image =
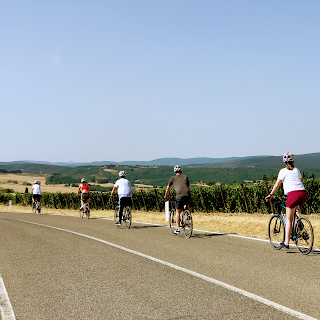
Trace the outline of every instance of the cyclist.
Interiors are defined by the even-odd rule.
[[[35,201],[39,201],[40,203],[41,193],[40,182],[36,180],[35,182],[34,180],[34,183],[32,187],[33,193],[32,200],[34,204]]]
[[[286,212],[286,233],[285,242],[279,244],[288,249],[289,249],[290,236],[292,231],[292,223],[297,206],[302,206],[307,200],[307,194],[301,180],[301,174],[298,168],[294,166],[294,155],[288,152],[283,156],[283,161],[286,165],[286,167],[280,170],[278,176],[277,180],[271,192],[265,199],[267,201],[271,199],[273,195],[279,187],[282,180],[283,184],[284,194],[287,195]]]
[[[175,165],[174,170],[175,176],[171,177],[167,186],[165,196],[165,200],[168,201],[168,197],[170,189],[173,186],[176,192],[176,218],[177,228],[174,233],[175,234],[179,234],[180,232],[180,212],[181,214],[183,208],[185,209],[189,209],[189,205],[188,204],[191,198],[191,195],[189,185],[189,181],[188,177],[182,174],[182,170],[180,165]]]
[[[118,223],[121,224],[122,217],[123,213],[123,209],[127,206],[131,206],[131,201],[132,193],[131,186],[130,182],[126,179],[125,178],[125,172],[120,170],[119,174],[119,178],[115,183],[115,184],[111,193],[111,197],[113,197],[115,190],[118,189],[119,207],[119,219]]]
[[[85,200],[88,204],[90,200],[90,188],[88,184],[86,183],[86,179],[84,178],[82,178],[78,189],[77,196],[78,197],[81,190],[81,204],[80,211],[83,207],[83,203]]]

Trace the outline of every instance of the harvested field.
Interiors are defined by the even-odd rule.
[[[5,189],[12,189],[16,192],[22,193],[25,192],[25,188],[27,187],[30,193],[33,184],[36,179],[41,182],[41,188],[42,192],[57,192],[66,193],[77,192],[79,188],[75,187],[66,186],[63,184],[51,185],[53,184],[47,185],[45,183],[46,175],[42,175],[20,174],[5,174],[1,173],[0,176],[0,188]],[[99,184],[100,186],[105,187],[112,187],[114,183],[107,183],[103,184]],[[19,183],[8,183],[8,181],[16,181]],[[24,183],[28,183],[32,185],[22,184]],[[96,185],[95,183],[91,183],[89,184]]]

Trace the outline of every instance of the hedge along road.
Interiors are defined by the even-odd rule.
[[[166,227],[133,223],[130,230],[115,227],[112,221],[101,219],[82,219],[73,217],[19,213],[1,213],[0,223],[1,259],[0,272],[8,294],[16,319],[216,319],[315,319],[320,317],[320,306],[318,302],[320,292],[318,267],[320,258],[316,251],[305,257],[294,249],[287,251],[274,251],[268,243],[242,238],[198,232],[189,240],[182,235],[172,236]]]

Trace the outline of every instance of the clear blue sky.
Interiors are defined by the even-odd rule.
[[[0,4],[0,92],[1,142],[0,161],[28,160],[59,161],[150,160],[166,157],[222,157],[264,155],[281,155],[288,151],[297,154],[320,152],[320,104],[320,1],[270,0],[238,1],[175,0],[145,1],[59,0],[2,0]]]

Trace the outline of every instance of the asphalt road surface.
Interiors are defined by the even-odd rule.
[[[78,217],[0,212],[0,272],[16,320],[41,319],[175,319],[320,319],[320,252],[313,252],[306,256],[300,254],[293,246],[290,250],[274,250],[268,242],[254,240],[226,235],[219,235],[196,231],[191,239],[185,238],[183,234],[172,236],[168,227],[136,223],[128,230],[123,227],[117,228],[112,221],[104,219],[82,219]],[[1,320],[6,320],[10,318],[4,314]]]

